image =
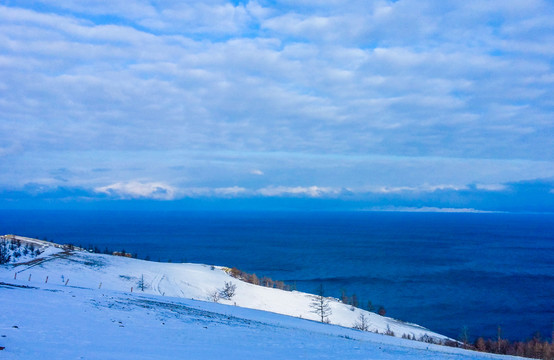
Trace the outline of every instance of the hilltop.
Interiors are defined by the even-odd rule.
[[[508,358],[398,338],[403,336],[437,342],[449,339],[415,324],[409,324],[352,307],[332,298],[324,298],[330,309],[326,320],[329,324],[318,322],[320,318],[312,306],[318,299],[317,295],[258,286],[231,277],[229,269],[213,265],[160,263],[117,256],[90,253],[79,249],[27,238],[10,236],[28,249],[32,243],[33,252],[0,266],[0,299],[2,331],[0,341],[3,355],[14,359],[63,358],[173,358],[177,356],[191,358],[323,358],[398,359],[475,359]],[[366,331],[352,329],[363,316],[366,320]],[[231,286],[234,294],[225,296],[225,286]]]

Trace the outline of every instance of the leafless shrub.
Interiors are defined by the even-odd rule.
[[[364,315],[366,314],[361,313],[358,318],[358,319],[354,325],[353,328],[358,330],[367,331],[369,330],[369,319]]]
[[[236,285],[230,282],[225,282],[223,288],[219,290],[219,294],[221,298],[228,300],[230,300],[235,294],[236,289]]]

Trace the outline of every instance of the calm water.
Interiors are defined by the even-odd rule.
[[[101,249],[124,250],[155,260],[179,262],[183,261],[233,266],[245,271],[294,284],[300,290],[313,292],[320,283],[324,284],[328,295],[339,297],[342,289],[356,294],[362,305],[371,300],[373,304],[385,306],[389,316],[420,324],[438,332],[457,338],[463,325],[467,326],[471,336],[495,336],[497,324],[502,326],[504,336],[513,339],[525,339],[537,331],[549,338],[554,322],[554,215],[333,212],[290,212],[240,213],[44,211],[1,211],[0,215],[0,234],[11,233],[85,246],[96,245]]]

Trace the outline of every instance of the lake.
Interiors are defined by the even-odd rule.
[[[470,336],[495,337],[498,324],[506,338],[522,340],[531,337],[536,330],[549,338],[554,322],[554,215],[526,214],[360,212],[202,212],[124,211],[0,210],[0,234],[13,233],[63,243],[128,251],[155,261],[189,262],[233,266],[247,272],[284,281],[302,291],[312,292],[322,283],[328,296],[340,297],[342,291],[357,297],[362,308],[370,301],[376,306],[384,306],[388,316],[419,324],[446,335],[458,338],[463,326],[467,326]]]

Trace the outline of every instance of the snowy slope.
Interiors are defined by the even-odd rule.
[[[221,303],[273,312],[313,320],[320,319],[311,306],[315,296],[306,293],[286,291],[254,285],[233,278],[220,267],[196,264],[178,264],[153,262],[117,256],[90,253],[82,251],[74,251],[70,253],[51,250],[52,246],[46,246],[45,253],[54,253],[48,256],[41,256],[42,261],[21,264],[13,266],[13,272],[20,279],[27,279],[31,276],[31,285],[46,281],[47,276],[50,283],[63,284],[69,280],[70,285],[93,289],[105,289],[129,292],[134,291],[149,294],[211,301],[211,294],[224,287],[225,282],[232,282],[236,287],[236,295],[230,300],[220,299]],[[444,337],[421,327],[404,323],[343,304],[335,299],[330,299],[331,314],[329,318],[330,323],[352,328],[362,313],[368,318],[370,331],[384,333],[389,329],[399,337],[405,334],[419,338],[425,334],[440,339]],[[140,282],[144,283],[144,291],[138,287]]]
[[[213,358],[223,356],[230,358],[358,358],[391,359],[395,358],[484,359],[492,356],[365,332],[303,319],[317,320],[317,315],[311,312],[312,295],[267,288],[246,283],[233,278],[220,268],[205,265],[158,263],[107,255],[47,250],[39,261],[0,266],[0,336],[0,346],[7,347],[0,354],[16,359],[57,358],[176,358]],[[388,327],[399,336],[406,334],[440,336],[417,326],[367,313],[370,318],[370,329],[384,332]],[[330,323],[351,327],[361,311],[333,300]],[[236,294],[231,300],[220,300],[221,304],[209,302],[210,294],[230,281],[237,285]],[[136,288],[142,278],[146,287],[143,292]]]
[[[38,288],[21,288],[0,284],[0,346],[6,346],[0,354],[1,359],[256,359],[477,359],[507,358],[396,338],[255,310],[200,301],[138,294],[127,294],[115,291],[102,291],[59,285],[42,286]]]

